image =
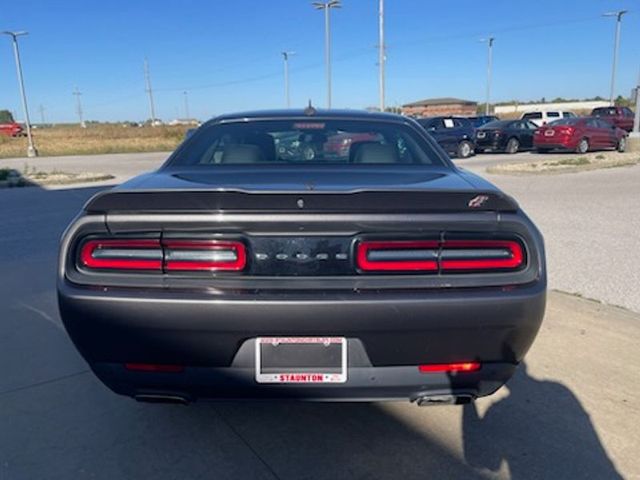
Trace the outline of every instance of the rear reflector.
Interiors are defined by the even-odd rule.
[[[123,240],[109,240],[89,240],[81,247],[80,260],[85,267],[97,269],[147,270],[162,270],[163,254],[159,239]]]
[[[193,240],[126,239],[92,239],[85,242],[80,249],[80,262],[82,266],[92,269],[139,270],[163,272],[164,271],[242,271],[246,265],[246,248],[241,241],[197,239]]]
[[[435,364],[419,365],[419,371],[422,373],[429,373],[452,372],[472,372],[480,370],[481,366],[480,362],[460,362],[458,363]]]
[[[184,371],[184,367],[180,365],[162,364],[138,363],[127,363],[124,365],[127,370],[133,371],[146,372],[171,373],[180,373]]]
[[[391,271],[400,272],[473,271],[510,270],[520,268],[524,263],[524,252],[520,242],[513,240],[454,240],[434,241],[361,241],[356,248],[356,258],[358,268],[363,271]]]
[[[165,270],[170,271],[242,271],[246,265],[246,250],[244,244],[238,241],[206,240],[165,240],[163,244],[165,255]]]

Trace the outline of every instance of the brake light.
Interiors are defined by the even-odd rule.
[[[80,249],[80,265],[92,269],[158,271],[242,271],[246,265],[246,248],[242,242],[233,240],[218,240],[200,239],[196,240],[122,239],[92,239],[85,242]]]
[[[86,267],[96,269],[148,270],[162,270],[163,254],[159,239],[119,240],[106,240],[90,240],[84,243],[80,252],[80,261]]]
[[[574,133],[575,129],[574,127],[566,127],[558,129],[558,132],[563,135],[571,135]]]
[[[238,241],[208,240],[165,240],[163,244],[165,256],[164,268],[168,271],[240,271],[244,269],[246,264],[246,250],[244,244]]]
[[[366,271],[438,271],[437,259],[438,251],[438,241],[367,241],[357,244],[357,264],[360,269]]]
[[[377,271],[382,272],[426,272],[491,271],[513,270],[519,268],[524,264],[525,258],[522,245],[517,240],[449,240],[439,241],[360,241],[356,247],[356,255],[357,267],[361,270],[367,272]]]
[[[481,362],[460,362],[456,363],[436,364],[427,364],[418,366],[420,373],[431,373],[454,372],[474,372],[480,370],[481,366]]]

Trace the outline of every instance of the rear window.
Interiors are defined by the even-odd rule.
[[[604,107],[600,108],[597,108],[592,111],[592,115],[599,116],[614,116],[618,113],[617,112],[616,108],[609,108]]]
[[[582,121],[582,119],[581,118],[571,117],[567,117],[565,118],[559,119],[549,123],[548,125],[550,126],[571,125],[575,125]]]
[[[542,113],[540,112],[528,112],[530,113],[525,113],[522,118],[525,119],[542,119]]]
[[[304,165],[317,164],[403,164],[444,165],[441,157],[427,141],[410,127],[401,124],[351,120],[324,120],[312,118],[299,120],[255,121],[209,125],[199,129],[178,150],[170,162],[170,166],[183,165],[214,167],[220,165],[258,164],[263,165],[292,164]]]
[[[507,128],[509,127],[514,123],[513,121],[505,120],[495,120],[497,121],[492,121],[482,126],[481,129]]]

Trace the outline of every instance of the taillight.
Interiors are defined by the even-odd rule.
[[[418,366],[420,373],[431,373],[454,372],[472,372],[480,370],[481,366],[480,362],[460,362],[456,363],[436,364],[427,364]]]
[[[93,269],[150,271],[240,271],[245,268],[247,259],[245,246],[242,242],[233,240],[216,240],[200,239],[196,240],[150,239],[90,239],[81,246],[79,258],[82,267]]]
[[[429,272],[498,271],[514,270],[523,266],[525,262],[525,257],[522,245],[517,240],[481,240],[401,241],[360,241],[356,247],[356,257],[357,267],[363,272]]]
[[[162,270],[163,254],[159,239],[119,240],[106,239],[102,240],[97,239],[84,242],[80,252],[80,260],[83,266],[94,269],[142,270]]]
[[[572,127],[566,127],[558,129],[559,133],[559,134],[566,135],[571,135],[574,133],[575,129]]]
[[[357,244],[357,266],[364,271],[438,271],[438,266],[437,258],[438,254],[438,241],[364,241]]]
[[[167,240],[162,242],[165,254],[165,261],[164,266],[166,271],[240,271],[244,269],[246,264],[246,250],[244,244],[238,241],[208,240]]]

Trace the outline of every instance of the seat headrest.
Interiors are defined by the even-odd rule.
[[[221,163],[234,164],[242,164],[259,163],[265,161],[264,155],[261,149],[256,145],[238,144],[230,144],[225,146],[222,157]]]
[[[382,164],[393,164],[398,162],[397,149],[390,145],[382,144],[375,142],[363,142],[352,146],[353,151],[349,153],[353,163]]]
[[[270,135],[267,133],[254,133],[247,136],[243,139],[243,143],[258,146],[261,150],[267,162],[275,161],[276,157],[276,152],[275,141],[272,135]]]

